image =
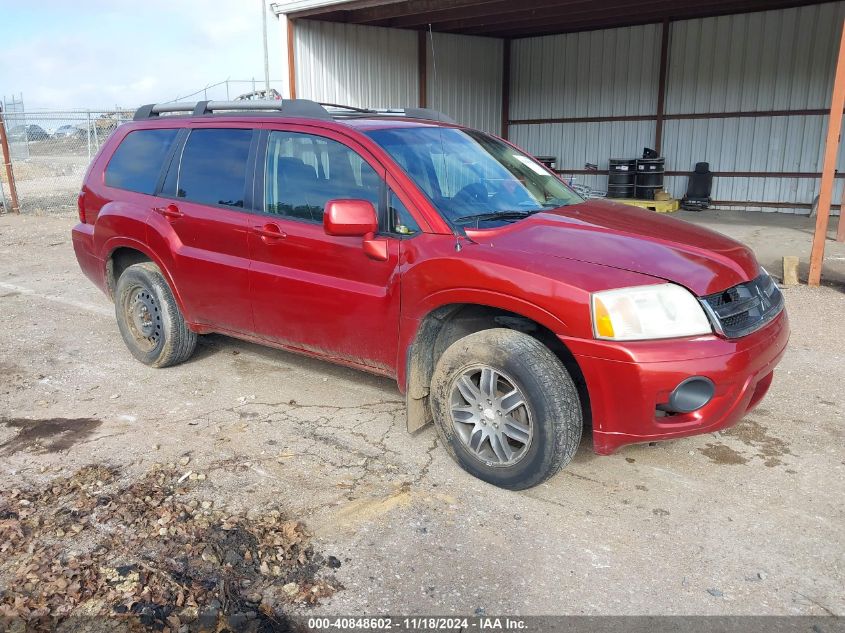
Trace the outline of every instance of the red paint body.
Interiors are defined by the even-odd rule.
[[[137,249],[158,264],[168,281],[189,324],[196,332],[219,332],[308,354],[396,378],[400,390],[405,391],[408,351],[424,318],[434,309],[456,303],[490,306],[528,317],[554,333],[573,354],[587,382],[596,452],[606,454],[625,444],[690,435],[724,428],[740,420],[765,394],[789,336],[785,311],[759,331],[735,340],[712,334],[678,339],[621,343],[594,339],[590,311],[590,294],[601,290],[671,281],[702,297],[750,280],[760,273],[755,257],[744,245],[717,233],[647,211],[602,201],[592,201],[538,214],[496,229],[467,230],[467,237],[457,237],[424,195],[393,160],[362,132],[362,128],[441,125],[413,120],[358,119],[341,122],[260,117],[227,117],[152,120],[121,126],[92,163],[82,191],[85,221],[73,229],[74,247],[82,270],[98,286],[108,293],[107,262],[118,247]],[[306,132],[332,138],[354,149],[382,176],[419,223],[422,232],[411,239],[327,234],[323,226],[260,212],[210,207],[112,189],[104,184],[103,172],[112,153],[128,131],[152,127],[245,127]],[[714,400],[696,412],[664,418],[656,416],[655,408],[681,380],[693,375],[706,375],[717,385]]]

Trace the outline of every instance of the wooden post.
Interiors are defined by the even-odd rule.
[[[295,59],[295,31],[294,20],[288,17],[287,20],[287,53],[290,99],[296,99],[296,82]]]
[[[501,125],[501,137],[508,140],[509,132],[509,124],[510,114],[509,110],[510,94],[510,77],[511,55],[511,40],[507,38],[503,40],[503,57],[502,80],[502,99],[501,114],[502,118]]]
[[[423,108],[427,108],[427,32],[421,29],[418,33],[418,66],[419,96],[418,103],[419,107]]]
[[[5,171],[9,187],[10,198],[12,207],[12,212],[19,214],[20,208],[11,160],[10,154],[10,150],[6,134],[5,123],[3,113],[2,105],[0,105],[0,144],[2,147],[2,154]]]
[[[799,284],[798,272],[799,262],[799,258],[796,256],[783,256],[783,271],[782,282],[784,286],[795,286]]]
[[[667,74],[668,70],[668,58],[669,44],[670,22],[668,19],[664,19],[662,24],[658,90],[655,135],[655,151],[660,155],[662,148],[662,143],[665,103]]]
[[[823,263],[836,165],[840,141],[840,136],[843,113],[845,106],[845,24],[843,22],[834,81],[832,98],[820,188],[815,231],[813,237],[808,282],[809,286],[819,286]],[[840,215],[840,231],[842,228],[842,220]]]

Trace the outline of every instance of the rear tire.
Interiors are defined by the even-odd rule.
[[[192,355],[197,343],[197,335],[189,329],[170,289],[159,268],[153,262],[142,262],[128,267],[121,275],[117,283],[115,294],[115,309],[118,326],[126,345],[135,358],[148,365],[159,368],[175,365],[185,361]]]
[[[528,335],[512,330],[499,328],[476,332],[460,339],[447,348],[438,361],[431,382],[431,408],[438,434],[452,457],[470,474],[497,486],[513,490],[519,490],[536,486],[555,474],[571,460],[577,450],[583,427],[582,411],[576,386],[562,363],[545,345]]]

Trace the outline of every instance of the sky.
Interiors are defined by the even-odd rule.
[[[264,70],[261,23],[261,0],[146,0],[142,2],[31,0],[0,0],[0,97],[22,94],[26,109],[91,109],[133,107],[146,103],[168,101],[227,79],[256,79],[259,88],[263,86]],[[270,71],[271,79],[280,79],[283,67],[279,22],[268,8],[267,21]],[[251,84],[230,85],[230,97],[251,90]],[[225,98],[225,86],[209,91],[209,98]]]

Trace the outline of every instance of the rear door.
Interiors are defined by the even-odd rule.
[[[173,257],[171,273],[192,321],[218,331],[242,333],[251,333],[253,329],[251,303],[248,290],[249,260],[247,233],[249,215],[244,210],[250,206],[252,193],[251,168],[258,133],[246,124],[225,123],[225,127],[195,127],[185,132],[182,145],[177,149],[164,180],[159,199],[160,204],[149,218],[151,234],[156,233],[166,240]]]
[[[388,256],[386,261],[371,260],[363,251],[362,238],[328,236],[321,223],[326,201],[333,199],[366,199],[382,210],[386,199],[383,167],[365,150],[342,136],[293,125],[288,130],[272,130],[266,133],[256,160],[256,213],[249,236],[252,267],[250,282],[256,331],[262,336],[285,345],[392,374],[395,370],[398,340],[400,239],[387,236]]]

